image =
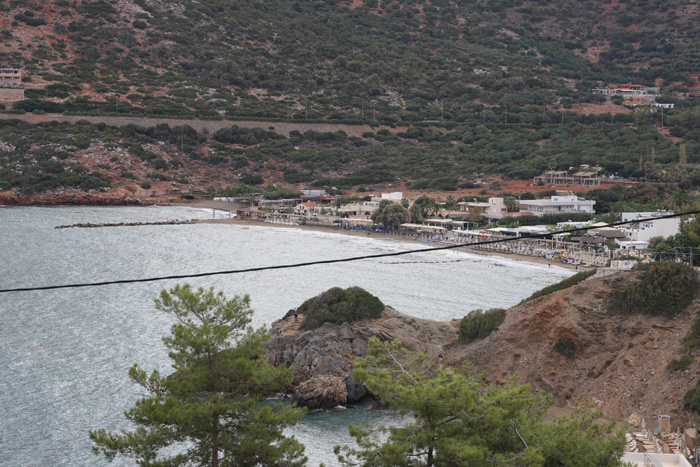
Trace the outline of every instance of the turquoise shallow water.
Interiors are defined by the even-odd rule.
[[[102,427],[110,429],[129,428],[121,413],[144,393],[127,379],[127,369],[134,363],[166,373],[170,365],[160,337],[169,332],[170,318],[153,309],[153,300],[161,289],[174,286],[176,281],[159,282],[0,295],[0,465],[47,466],[107,465],[106,461],[91,454],[87,430]],[[131,222],[212,217],[212,211],[173,207],[130,208],[63,207],[53,208],[0,208],[0,288],[85,282],[214,271],[421,248],[378,239],[290,229],[206,224],[57,230],[54,226],[82,222]],[[255,326],[267,325],[308,298],[330,287],[359,285],[402,312],[421,317],[444,320],[462,316],[474,308],[509,307],[531,293],[572,273],[563,269],[459,253],[412,254],[409,259],[427,261],[423,263],[397,264],[394,258],[190,280],[193,285],[219,288],[229,296],[247,293],[251,295]],[[312,464],[336,465],[331,446],[350,442],[346,425],[393,421],[396,415],[359,408],[309,414],[293,431],[306,446]],[[132,465],[124,460],[111,465]]]

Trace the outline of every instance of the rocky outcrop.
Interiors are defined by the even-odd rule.
[[[295,401],[311,408],[331,408],[341,404],[356,402],[369,395],[363,384],[356,382],[352,376],[354,358],[367,355],[369,337],[376,336],[383,340],[400,339],[410,351],[422,351],[431,356],[430,362],[436,362],[439,354],[444,352],[444,347],[457,339],[456,327],[451,324],[410,317],[387,307],[379,319],[340,325],[326,323],[313,331],[300,331],[300,325],[303,321],[303,316],[299,315],[299,322],[295,323],[293,316],[273,323],[272,330],[273,337],[267,345],[267,354],[270,362],[277,365],[282,364],[295,367],[295,377],[290,390]],[[278,328],[283,330],[280,337]]]
[[[361,399],[365,394],[364,388],[358,389],[351,377],[354,358],[367,354],[367,340],[359,337],[348,323],[339,326],[331,323],[326,323],[316,330],[292,334],[288,334],[291,323],[277,322],[272,325],[274,329],[281,327],[286,328],[283,336],[274,338],[268,344],[268,358],[272,364],[294,365],[295,377],[292,387],[295,401],[313,408],[327,408]]]
[[[88,205],[111,206],[126,206],[131,205],[135,206],[157,204],[168,204],[161,200],[142,198],[137,198],[120,193],[109,191],[105,191],[93,190],[85,192],[72,188],[63,188],[50,191],[28,194],[22,194],[15,190],[0,191],[0,205],[17,206],[45,206],[68,205]]]
[[[296,402],[311,409],[317,409],[330,408],[347,403],[348,399],[348,392],[346,386],[341,377],[335,376],[315,376],[298,385],[293,392],[293,397]]]
[[[410,352],[421,351],[428,355],[427,365],[435,365],[441,352],[445,367],[460,368],[469,361],[476,371],[483,371],[486,384],[499,384],[512,375],[518,375],[521,381],[551,395],[559,407],[572,408],[578,400],[590,400],[608,417],[634,424],[645,418],[648,424],[660,413],[670,414],[675,422],[693,422],[695,417],[682,409],[683,394],[696,384],[700,375],[700,351],[692,352],[693,360],[686,371],[668,371],[669,360],[679,357],[683,338],[691,327],[695,315],[700,309],[700,299],[693,302],[687,312],[672,319],[635,314],[618,316],[607,313],[606,301],[611,292],[627,287],[639,278],[639,273],[627,272],[593,279],[507,310],[504,322],[487,337],[465,345],[458,341],[458,321],[439,322],[412,317],[387,308],[379,319],[341,325],[326,324],[313,331],[301,331],[299,327],[304,318],[300,315],[299,324],[291,317],[274,324],[274,338],[267,344],[270,362],[295,366],[295,379],[290,391],[299,403],[316,408],[326,408],[361,399],[367,390],[352,379],[352,365],[355,358],[366,355],[368,339],[373,335],[385,340],[399,339]],[[560,337],[576,343],[575,357],[567,357],[554,350]],[[277,328],[281,328],[283,335],[278,337]]]

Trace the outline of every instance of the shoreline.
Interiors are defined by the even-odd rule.
[[[374,232],[368,237],[365,231],[341,230],[329,227],[302,225],[275,224],[257,220],[231,218],[229,219],[217,219],[199,220],[198,223],[204,223],[234,225],[253,225],[263,227],[280,228],[290,228],[303,230],[356,236],[377,239],[384,239],[407,243],[429,246],[431,245],[402,235]],[[553,261],[547,258],[511,253],[477,250],[467,247],[458,247],[453,250],[481,256],[496,256],[513,260],[543,265],[550,264],[570,270],[587,270],[596,268],[580,265],[577,269],[575,265]],[[199,200],[193,202],[172,204],[175,206],[180,206],[193,208],[210,209],[230,212],[235,211],[235,207],[230,202],[207,200]]]

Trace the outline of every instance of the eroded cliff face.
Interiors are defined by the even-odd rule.
[[[514,373],[537,390],[548,392],[560,407],[573,407],[579,399],[590,399],[608,417],[635,425],[645,418],[649,424],[659,414],[671,414],[674,420],[693,421],[695,416],[682,410],[682,397],[698,381],[700,366],[697,358],[686,372],[671,372],[666,367],[671,358],[678,358],[682,339],[689,329],[700,302],[694,302],[686,313],[674,319],[655,318],[641,315],[613,316],[607,313],[605,302],[610,293],[640,279],[637,273],[623,272],[606,277],[592,279],[573,287],[509,309],[503,324],[488,337],[465,345],[458,341],[458,321],[440,322],[412,317],[387,308],[380,319],[338,326],[327,324],[314,331],[300,332],[294,317],[273,324],[273,337],[268,345],[268,356],[273,363],[295,366],[295,380],[291,388],[297,401],[314,408],[329,407],[356,400],[364,395],[364,389],[351,378],[352,363],[356,357],[366,355],[368,338],[375,335],[384,340],[400,339],[410,352],[421,351],[428,354],[428,364],[436,364],[439,353],[443,353],[445,366],[457,368],[470,361],[477,371],[484,371],[487,382],[498,384]],[[572,359],[561,355],[553,347],[562,336],[576,343],[578,353]],[[278,326],[283,330],[282,338],[277,335]]]
[[[604,278],[594,279],[508,310],[503,324],[486,339],[464,346],[455,346],[449,354],[448,365],[467,360],[473,362],[478,370],[483,370],[490,381],[496,382],[514,373],[534,388],[549,393],[559,406],[573,406],[577,399],[591,399],[606,417],[635,425],[644,417],[648,424],[660,414],[671,414],[675,420],[693,421],[695,416],[681,410],[684,393],[697,382],[700,368],[697,357],[687,371],[672,372],[667,369],[669,361],[680,356],[681,340],[687,333],[700,306],[698,301],[693,302],[686,313],[672,319],[639,315],[612,316],[607,312],[606,301],[609,294],[639,280],[641,276],[635,272],[622,272]],[[577,350],[575,358],[567,358],[554,349],[555,344],[562,336],[576,343]]]

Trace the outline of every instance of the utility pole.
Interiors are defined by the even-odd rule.
[[[308,96],[306,99],[306,120],[308,120]]]

